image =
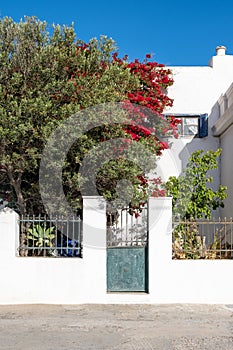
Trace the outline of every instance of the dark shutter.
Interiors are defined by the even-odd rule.
[[[208,136],[208,114],[202,114],[201,116],[200,114],[199,125],[199,136],[200,138],[204,138],[204,137]]]

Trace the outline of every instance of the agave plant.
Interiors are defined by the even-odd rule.
[[[53,233],[55,228],[54,226],[52,227],[46,228],[45,224],[44,226],[37,224],[39,225],[32,226],[34,227],[28,229],[28,233],[27,238],[28,240],[32,241],[32,246],[35,247],[35,246],[39,248],[38,251],[39,253],[43,248],[48,247],[53,247],[53,240],[56,236],[57,235]]]

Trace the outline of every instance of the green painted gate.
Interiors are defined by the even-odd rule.
[[[107,291],[112,292],[148,292],[148,245],[147,212],[147,206],[143,207],[139,217],[135,218],[135,216],[130,215],[128,208],[125,208],[108,216],[107,229]]]

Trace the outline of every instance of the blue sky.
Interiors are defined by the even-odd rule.
[[[227,54],[233,54],[233,0],[201,0],[190,1],[184,0],[175,1],[169,0],[165,1],[149,0],[120,0],[116,1],[106,0],[67,0],[63,1],[45,0],[24,1],[0,0],[0,17],[9,16],[17,21],[25,15],[33,15],[49,23],[64,24],[70,25],[74,21],[77,36],[87,42],[90,38],[105,35],[116,40],[120,55],[128,54],[130,59],[143,59],[147,53],[153,53],[153,60],[168,65],[207,65],[211,56],[215,54],[215,47],[220,44],[227,46]]]

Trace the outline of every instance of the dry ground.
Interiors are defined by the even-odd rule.
[[[87,350],[149,350],[153,349],[164,350],[200,350],[233,350],[233,305],[189,305],[184,305],[22,305],[0,306],[0,350],[7,350],[50,350],[59,349],[74,350],[78,349]]]

